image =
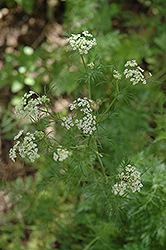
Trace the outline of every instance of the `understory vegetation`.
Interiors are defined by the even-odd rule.
[[[166,153],[166,49],[165,45],[166,35],[165,25],[166,19],[166,11],[165,0],[146,1],[142,0],[133,1],[121,0],[117,1],[101,0],[36,1],[0,0],[0,28],[3,36],[0,40],[1,47],[0,52],[0,118],[1,122],[0,151],[1,178],[0,183],[0,250],[44,250],[48,249],[67,250],[112,250],[166,250]]]

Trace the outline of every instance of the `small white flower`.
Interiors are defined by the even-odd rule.
[[[25,137],[24,137],[22,142],[18,141],[16,143],[9,151],[9,159],[10,157],[12,161],[15,162],[16,157],[17,159],[17,154],[21,156],[20,157],[24,158],[27,157],[31,162],[35,162],[33,161],[41,156],[38,154],[38,150],[37,145],[38,144],[34,143],[35,138],[34,134],[32,134],[29,132],[27,132]],[[16,137],[16,139],[19,138],[18,136],[22,135],[23,131],[20,131],[18,135]]]
[[[85,96],[83,99],[79,98],[72,103],[74,104],[70,104],[69,107],[71,111],[76,112],[78,113],[74,113],[79,115],[79,119],[77,115],[73,115],[72,117],[64,117],[62,118],[63,122],[62,121],[61,125],[64,126],[69,130],[70,128],[75,126],[76,127],[80,130],[82,130],[83,134],[89,134],[91,135],[96,129],[96,116],[93,116],[91,106],[92,100],[88,100]]]
[[[93,62],[90,63],[86,65],[91,69],[92,70],[93,70],[95,66]]]
[[[69,151],[67,149],[63,149],[60,145],[60,148],[57,149],[57,153],[54,152],[53,154],[53,158],[55,161],[59,161],[57,160],[62,161],[64,161],[69,155]]]
[[[137,60],[133,60],[131,61],[127,61],[127,64],[126,62],[125,67],[130,66],[130,67],[134,67],[138,65],[136,61]]]
[[[45,95],[44,95],[40,98],[41,97],[37,98],[41,100],[41,102],[45,103],[46,102],[50,102],[50,99]]]
[[[63,161],[64,160],[68,157],[69,153],[69,151],[65,149],[57,149],[57,152],[59,156],[59,161]]]
[[[122,75],[116,70],[114,70],[113,73],[113,77],[118,80],[121,80]]]
[[[14,112],[17,118],[19,119],[23,117],[28,116],[36,120],[38,119],[40,115],[39,106],[40,105],[43,103],[51,101],[44,95],[41,97],[32,98],[32,95],[35,95],[35,92],[31,91],[28,92],[30,93],[25,93],[21,100],[20,107],[16,106]]]
[[[139,65],[137,68],[138,69],[142,72],[144,72],[144,68],[143,70]]]
[[[125,167],[125,171],[120,173],[118,176],[119,180],[119,182],[114,185],[113,188],[113,192],[115,195],[119,194],[121,196],[125,194],[125,191],[127,188],[132,190],[132,192],[136,192],[136,191],[140,192],[140,188],[143,187],[143,184],[141,183],[140,172],[136,171],[134,166],[132,166],[129,164]]]
[[[53,156],[54,161],[57,161],[58,160],[58,156],[54,151]]]
[[[20,143],[20,141],[17,141],[15,145],[14,144],[13,148],[10,148],[9,153],[9,157],[14,163],[15,161],[15,160],[17,157],[16,153],[18,146]]]
[[[41,141],[44,137],[44,132],[42,131],[35,131],[34,135],[37,136]]]
[[[144,70],[145,69],[143,69],[139,66],[138,65],[136,61],[137,60],[133,60],[131,61],[127,61],[127,64],[126,62],[125,67],[129,67],[130,68],[126,68],[123,73],[124,73],[124,74],[126,78],[130,78],[130,80],[134,86],[135,85],[139,83],[139,82],[143,82],[141,83],[145,84],[147,83],[143,74]]]
[[[80,34],[76,34],[78,35],[72,34],[71,33],[71,37],[66,40],[69,41],[70,44],[73,50],[78,50],[80,54],[87,54],[88,52],[92,47],[97,45],[95,37],[94,39],[92,33],[91,35],[88,31],[84,31]]]
[[[20,130],[18,134],[14,137],[14,140],[17,140],[19,138],[21,138],[19,137],[23,134],[24,130]]]

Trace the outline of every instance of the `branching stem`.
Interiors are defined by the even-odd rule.
[[[54,118],[59,120],[62,121],[62,119],[54,115],[50,112],[47,110],[48,111],[40,109],[39,110],[45,113],[47,113]]]
[[[118,97],[119,95],[132,85],[132,83],[130,84],[122,90],[120,92],[117,88],[117,94],[116,95],[109,106],[102,115],[97,122],[97,125],[99,123],[108,112],[111,108]]]

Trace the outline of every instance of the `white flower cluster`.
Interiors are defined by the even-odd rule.
[[[93,62],[90,63],[86,65],[91,69],[92,70],[93,70],[95,66]]]
[[[68,40],[73,50],[77,50],[78,48],[79,53],[82,54],[87,54],[88,52],[92,47],[97,45],[95,37],[94,39],[92,33],[91,35],[88,31],[84,31],[80,34],[76,34],[78,35],[72,34],[70,35],[72,36],[67,39],[67,42]]]
[[[45,134],[44,133],[43,131],[35,131],[34,135],[41,140],[43,139]]]
[[[134,86],[135,85],[139,83],[139,82],[143,82],[141,83],[145,84],[147,83],[145,78],[143,74],[144,70],[140,67],[138,65],[136,61],[137,60],[133,60],[131,61],[127,61],[127,64],[126,62],[125,67],[129,67],[124,70],[124,74],[126,78],[130,78],[130,80]]]
[[[68,156],[69,155],[69,151],[66,149],[58,148],[57,151],[57,153],[54,152],[53,154],[53,158],[55,161],[59,161],[57,160],[61,161],[65,160]]]
[[[33,94],[34,96],[35,94],[35,92],[33,91],[29,91],[29,93],[25,93],[21,100],[21,104],[19,108],[17,105],[14,112],[17,118],[19,119],[28,115],[34,119],[38,119],[40,114],[40,112],[38,106],[39,105],[43,104],[41,103],[49,102],[49,97],[48,99],[45,95],[41,97],[35,98],[36,99],[31,98]]]
[[[25,130],[20,130],[18,134],[14,137],[14,140],[16,140],[20,138],[24,131]]]
[[[113,192],[115,195],[119,194],[120,196],[124,195],[125,191],[127,188],[132,190],[132,192],[136,192],[136,191],[140,192],[140,188],[143,187],[142,182],[141,184],[140,172],[136,171],[134,166],[131,166],[130,164],[125,167],[125,172],[126,173],[122,172],[118,175],[118,178],[121,180],[113,186]]]
[[[35,138],[34,134],[32,134],[29,132],[27,132],[25,137],[24,137],[23,141],[17,141],[15,145],[11,148],[10,147],[9,155],[9,159],[10,157],[12,161],[15,162],[16,157],[17,159],[17,154],[18,154],[23,158],[28,157],[31,162],[35,162],[33,161],[41,156],[38,154],[38,150],[37,145],[38,144],[34,143]],[[22,135],[24,131],[22,130],[20,131],[19,131],[18,135],[15,136],[14,139],[15,140],[19,139],[21,135]]]
[[[116,70],[114,70],[113,73],[113,77],[117,80],[121,80],[122,75]]]
[[[92,109],[90,104],[92,103],[92,100],[89,99],[89,101],[85,96],[83,99],[79,98],[72,103],[74,104],[70,104],[69,107],[71,111],[75,110],[75,115],[74,115],[71,117],[64,117],[62,118],[63,122],[62,121],[61,125],[66,127],[68,130],[72,127],[76,126],[79,130],[82,130],[83,134],[89,134],[91,135],[96,129],[96,116],[93,116],[92,113]]]

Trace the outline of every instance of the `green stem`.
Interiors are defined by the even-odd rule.
[[[122,90],[120,91],[118,90],[116,95],[109,106],[102,115],[97,122],[97,125],[99,123],[108,112],[118,97],[119,95],[132,85],[132,83],[130,84]]]
[[[98,236],[94,238],[83,250],[88,250],[95,242],[96,241],[101,238],[99,237],[101,236]]]
[[[119,90],[119,94],[126,90],[128,88],[133,84],[131,82],[130,84],[120,91]]]
[[[97,122],[97,125],[99,123],[108,112],[118,97],[120,92],[118,93],[117,94],[113,100],[112,101],[110,105],[109,106],[102,115]]]
[[[99,179],[97,173],[96,174],[94,167],[93,169],[93,165],[91,169],[91,166],[90,169],[94,176],[97,181],[97,182],[100,187],[102,191],[105,196],[106,200],[108,200],[107,195],[107,194],[104,188],[105,188],[105,184],[102,184]],[[106,180],[106,175],[104,176],[105,178]]]
[[[87,145],[80,145],[78,146],[70,146],[70,149],[76,149],[83,148],[87,148]]]
[[[90,146],[90,149],[98,156],[102,157],[100,153]]]
[[[88,87],[89,95],[89,99],[91,99],[91,85],[89,80],[88,83]]]
[[[91,84],[89,80],[88,83],[88,89],[89,95],[89,99],[91,99]],[[87,68],[83,55],[80,55],[85,69],[85,70],[87,74]]]
[[[48,143],[46,137],[43,138],[43,139],[47,146],[48,149],[50,147],[50,143]]]
[[[58,120],[62,121],[62,119],[54,115],[48,111],[47,111],[40,109],[39,110],[45,113],[47,113],[54,118],[58,119]]]
[[[97,155],[97,158],[101,167],[102,172],[104,177],[106,178],[107,177],[105,171],[104,166],[101,159],[102,155],[98,152],[98,148],[95,136],[94,139],[94,141],[96,150],[92,147],[90,145],[91,150]]]
[[[82,54],[80,55],[85,69],[87,72],[87,68],[83,55]]]
[[[117,94],[119,94],[119,91],[118,80],[116,80],[116,86]]]
[[[90,141],[92,136],[90,134],[89,136],[87,146],[91,145],[90,144]]]
[[[98,152],[97,157],[101,167],[102,172],[104,176],[105,178],[106,176],[104,166],[101,159],[99,155],[99,154]]]

